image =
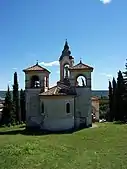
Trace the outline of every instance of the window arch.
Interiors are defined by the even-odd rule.
[[[70,113],[70,103],[66,103],[66,113]]]
[[[85,87],[87,84],[87,80],[85,76],[83,75],[79,75],[76,79],[76,86],[79,87]]]
[[[71,76],[70,75],[70,71],[67,69],[71,66],[70,65],[66,63],[65,65],[64,63],[64,78],[67,77]]]
[[[38,76],[36,75],[35,75],[31,77],[31,88],[36,88],[40,87],[40,81]]]
[[[41,112],[43,115],[44,111],[44,103],[42,101],[41,106]]]

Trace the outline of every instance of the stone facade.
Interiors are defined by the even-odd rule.
[[[83,64],[81,60],[78,64],[74,65],[74,57],[72,57],[67,41],[66,41],[61,55],[59,59],[60,67],[60,81],[58,81],[55,87],[49,88],[49,76],[50,72],[46,69],[37,64],[31,67],[24,70],[25,74],[25,82],[26,104],[26,121],[28,127],[38,127],[42,129],[53,131],[70,130],[68,129],[78,128],[82,126],[87,127],[92,126],[92,106],[91,93],[92,95],[91,86],[91,73],[93,70],[93,68],[85,64]],[[78,78],[81,76],[82,85],[79,85]]]

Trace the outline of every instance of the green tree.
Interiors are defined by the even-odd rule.
[[[103,97],[99,99],[99,115],[101,120],[103,118],[109,121],[111,121],[109,118],[110,113],[109,115],[110,111],[109,113],[109,98],[107,97]]]
[[[119,71],[118,74],[117,82],[116,89],[115,100],[116,98],[116,105],[115,120],[118,121],[124,121],[125,117],[124,106],[124,102],[123,98],[125,89],[124,85],[124,81],[123,76],[121,71]]]
[[[17,72],[14,73],[14,78],[13,91],[13,98],[14,112],[16,116],[16,121],[20,121],[20,107],[19,102],[20,104],[19,99],[19,94],[18,87],[19,89],[17,77]]]
[[[24,92],[21,88],[20,95],[20,102],[21,116],[21,121],[25,122],[26,118],[26,114],[25,105],[25,90]]]
[[[124,104],[124,113],[126,121],[127,119],[127,62],[125,65],[125,71],[123,72],[124,84],[124,92],[123,96]],[[126,61],[127,61],[127,60],[126,59]]]
[[[117,84],[115,79],[113,76],[112,85],[112,115],[113,121],[115,119],[116,111],[117,107],[116,109],[117,103],[116,92],[116,88]]]
[[[8,85],[8,89],[6,93],[4,106],[2,114],[2,118],[1,123],[2,124],[8,125],[9,123],[13,123],[15,119],[14,113],[13,110],[13,106],[10,90]]]
[[[109,81],[109,108],[108,117],[108,121],[113,121],[113,91],[111,81]]]

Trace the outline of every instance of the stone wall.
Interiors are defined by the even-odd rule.
[[[72,129],[74,126],[74,97],[72,96],[41,96],[40,101],[40,105],[43,101],[44,105],[44,112],[45,116],[43,125],[43,129],[55,131],[64,130]],[[70,113],[67,113],[66,110],[66,103],[70,103]],[[40,106],[41,108],[41,105]]]

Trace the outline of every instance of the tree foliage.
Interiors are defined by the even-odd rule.
[[[108,119],[108,113],[109,105],[109,101],[108,97],[101,97],[99,101],[99,118],[101,119],[105,118],[103,119]]]
[[[2,115],[1,124],[7,125],[14,122],[15,120],[15,116],[13,110],[13,106],[10,90],[8,85],[8,89],[6,93],[5,101],[3,110]]]
[[[25,103],[25,90],[24,92],[21,88],[20,95],[20,102],[21,116],[21,121],[24,122],[25,122],[26,116]]]
[[[109,108],[108,117],[108,121],[113,121],[113,91],[111,81],[109,81]]]
[[[115,116],[115,120],[117,121],[121,120],[119,121],[124,121],[124,100],[123,102],[124,88],[125,88],[123,76],[121,71],[119,71],[118,74],[117,82],[116,89],[116,97],[115,95],[116,103],[116,109]]]
[[[20,121],[20,111],[19,98],[19,89],[18,91],[19,88],[17,76],[17,72],[14,73],[14,78],[13,91],[13,99],[14,113],[16,116],[16,121]]]
[[[112,119],[116,121],[126,122],[127,118],[127,63],[125,66],[126,71],[122,73],[121,71],[118,72],[117,81],[116,81],[114,77],[112,81],[112,86],[110,82],[109,86],[109,102],[110,114],[109,112],[110,119]],[[112,91],[111,89],[112,87]]]

